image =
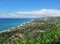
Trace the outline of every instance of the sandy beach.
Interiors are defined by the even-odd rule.
[[[13,27],[9,29],[2,31],[0,31],[0,33],[8,31],[9,33],[11,30],[15,30],[15,28],[21,28],[19,27],[25,25],[25,24],[30,22],[34,20],[33,19],[27,22],[25,22],[15,27]]]

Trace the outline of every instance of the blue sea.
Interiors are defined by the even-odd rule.
[[[0,18],[0,31],[2,31],[15,27],[20,25],[33,19],[21,18]]]

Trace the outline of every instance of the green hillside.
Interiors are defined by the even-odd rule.
[[[28,23],[24,24],[22,25],[24,26],[16,27],[16,28],[9,31],[4,32],[0,33],[0,44],[59,44],[60,42],[60,17],[44,17],[46,18],[42,18],[38,19],[40,18],[36,19],[32,19],[34,20]],[[19,35],[21,34],[24,34],[23,38],[18,36]],[[17,36],[17,34],[18,34],[18,35]]]

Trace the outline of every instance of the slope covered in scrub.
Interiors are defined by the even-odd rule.
[[[60,17],[47,17],[43,18],[33,19],[34,20],[30,22],[23,25],[24,26],[16,27],[17,28],[10,30],[12,31],[8,31],[0,33],[0,44],[56,44],[60,43]]]

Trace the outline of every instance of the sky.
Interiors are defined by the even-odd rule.
[[[60,16],[60,0],[0,0],[0,18],[38,18],[42,16]]]

